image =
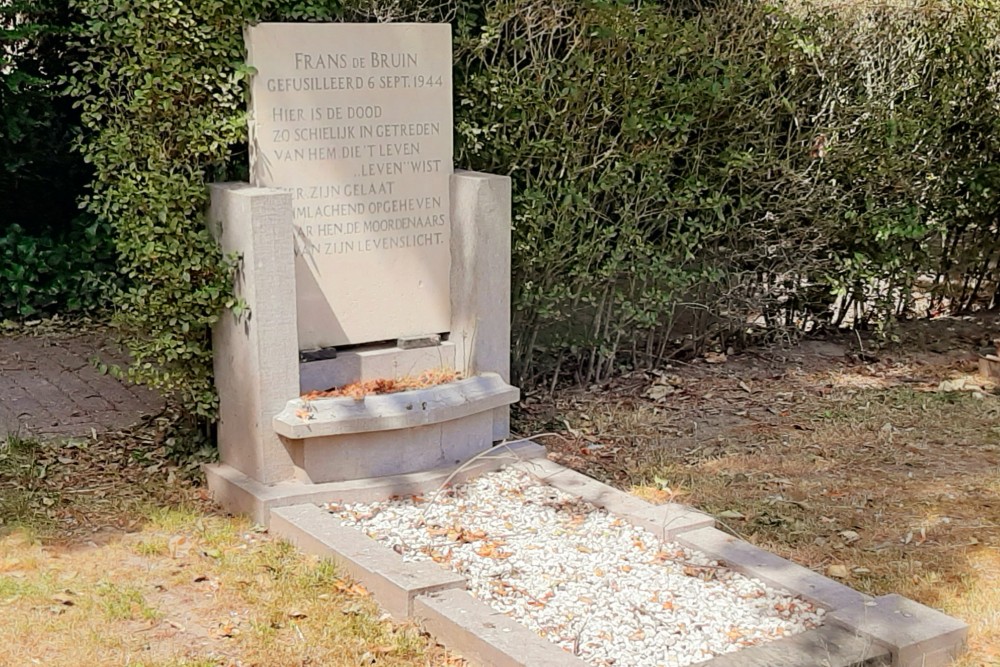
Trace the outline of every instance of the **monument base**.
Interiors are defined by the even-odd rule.
[[[479,376],[420,389],[381,395],[372,395],[359,399],[345,397],[291,400],[273,420],[274,429],[286,447],[301,479],[316,483],[332,482],[413,472],[457,464],[489,448],[494,441],[496,411],[519,400],[519,390],[507,384],[497,373],[485,373]]]

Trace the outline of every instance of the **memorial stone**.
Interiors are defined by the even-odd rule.
[[[292,194],[294,210],[296,285],[298,344],[301,350],[348,345],[449,332],[450,320],[450,176],[452,172],[453,135],[450,25],[437,24],[299,24],[269,23],[247,28],[248,63],[256,70],[251,83],[251,180],[255,186],[282,188]]]

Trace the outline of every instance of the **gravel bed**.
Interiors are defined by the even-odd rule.
[[[386,544],[411,561],[433,560],[465,576],[473,595],[595,666],[687,666],[723,654],[811,629],[821,624],[824,610],[733,571],[699,553],[660,540],[652,534],[517,471],[504,469],[428,498],[415,497],[368,504],[329,505],[327,509],[347,524]]]

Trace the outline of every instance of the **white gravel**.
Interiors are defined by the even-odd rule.
[[[327,508],[347,525],[353,526],[402,553],[407,561],[434,560],[465,576],[473,595],[595,666],[683,666],[816,627],[822,622],[823,610],[723,567],[703,555],[660,540],[650,533],[517,471],[505,469],[426,499],[417,497],[370,504],[332,505]]]

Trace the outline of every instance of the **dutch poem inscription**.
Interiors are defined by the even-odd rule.
[[[293,196],[294,208],[299,346],[303,349],[361,343],[448,331],[450,316],[449,272],[450,264],[449,178],[452,171],[453,134],[450,26],[438,24],[271,24],[248,27],[246,36],[249,64],[256,69],[251,86],[251,179],[255,185],[287,189]]]

